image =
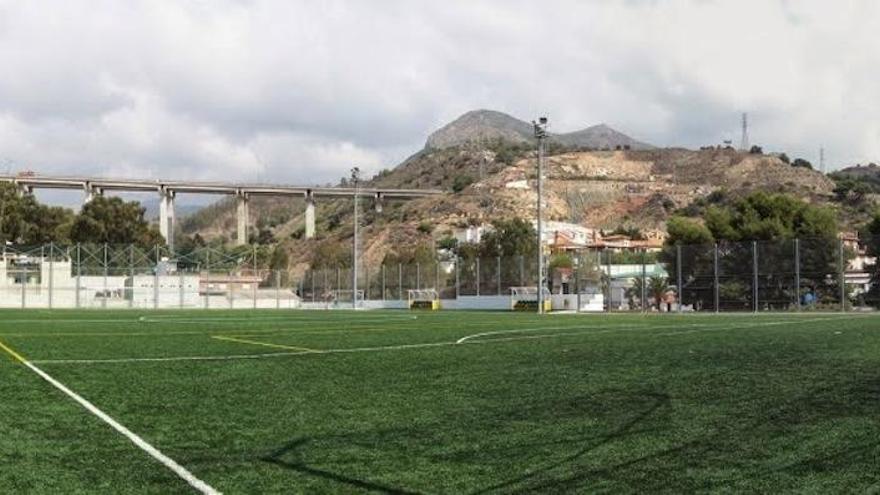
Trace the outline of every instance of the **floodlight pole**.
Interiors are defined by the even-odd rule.
[[[359,187],[360,171],[358,167],[354,167],[351,171],[351,178],[354,184],[354,215],[353,224],[354,222],[353,239],[352,268],[352,305],[353,309],[357,309],[358,264],[358,244],[359,214]]]
[[[544,295],[543,297],[544,271],[543,238],[542,213],[543,178],[544,142],[546,138],[546,131],[548,124],[546,117],[540,117],[537,122],[533,121],[534,132],[537,142],[537,202],[536,206],[537,244],[537,296],[538,314],[543,314],[544,310]]]

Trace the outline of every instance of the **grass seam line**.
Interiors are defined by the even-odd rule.
[[[86,410],[106,423],[133,443],[139,448],[168,468],[195,489],[204,495],[221,495],[221,493],[194,475],[192,473],[139,436],[118,422],[89,401],[70,389],[41,369],[27,360],[13,349],[0,342],[0,347],[6,352],[41,378],[85,408]]]

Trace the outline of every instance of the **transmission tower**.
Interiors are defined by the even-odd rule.
[[[825,156],[824,147],[820,147],[819,154],[819,168],[822,174],[826,174],[825,160]]]
[[[748,114],[744,112],[742,115],[742,132],[741,143],[740,147],[741,151],[748,151],[750,147],[749,145],[748,124]]]

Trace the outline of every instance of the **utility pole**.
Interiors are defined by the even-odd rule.
[[[536,212],[537,220],[536,222],[537,228],[537,292],[538,314],[543,314],[544,310],[544,297],[543,293],[544,281],[543,229],[542,222],[543,176],[544,143],[547,135],[548,119],[541,116],[537,122],[533,121],[534,132],[537,142],[537,199]]]
[[[357,309],[358,266],[358,240],[359,218],[359,185],[360,171],[358,167],[354,167],[351,171],[351,179],[354,184],[355,191],[354,194],[354,213],[353,228],[354,226],[353,241],[352,268],[352,305],[353,309]]]
[[[740,147],[741,151],[749,151],[749,146],[748,121],[748,114],[743,112],[742,117],[742,129],[741,142]]]

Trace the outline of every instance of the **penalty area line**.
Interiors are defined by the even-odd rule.
[[[88,411],[109,425],[146,453],[165,466],[199,492],[205,495],[221,495],[221,493],[194,475],[188,470],[166,455],[139,436],[124,426],[90,402],[72,390],[26,359],[21,355],[0,341],[0,348],[44,380],[76,402]]]

